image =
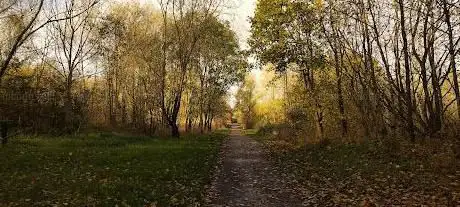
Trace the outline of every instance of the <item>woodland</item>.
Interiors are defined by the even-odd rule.
[[[228,88],[243,77],[246,69],[246,62],[240,49],[235,34],[229,27],[229,23],[218,19],[217,12],[223,2],[213,0],[192,2],[174,1],[158,1],[158,8],[151,6],[142,6],[138,3],[120,3],[80,0],[58,1],[12,1],[2,1],[0,13],[2,29],[1,70],[0,76],[2,92],[1,115],[3,120],[13,120],[16,127],[29,133],[52,133],[57,135],[82,132],[87,129],[120,129],[149,134],[170,134],[179,138],[179,122],[186,123],[185,131],[195,128],[202,132],[211,129],[212,123],[224,118],[229,109],[225,101]]]
[[[385,206],[400,205],[457,206],[459,201],[459,159],[460,99],[458,71],[460,47],[460,1],[451,0],[411,0],[383,1],[366,0],[336,1],[323,0],[313,1],[259,0],[251,24],[250,51],[262,72],[247,75],[236,95],[237,100],[236,109],[240,121],[247,127],[246,133],[266,144],[275,162],[279,164],[285,173],[293,173],[310,192],[309,205],[321,204],[329,206]]]
[[[460,0],[256,0],[254,14],[247,18],[250,23],[248,40],[241,38],[226,18],[228,9],[237,5],[238,0],[157,0],[149,2],[98,0],[0,0],[0,134],[2,145],[0,149],[0,206],[200,206],[215,202],[209,196],[209,188],[219,188],[218,170],[236,167],[226,163],[226,156],[238,151],[230,144],[253,141],[259,143],[242,149],[258,151],[265,156],[260,162],[269,163],[264,169],[272,169],[281,183],[293,182],[302,189],[302,206],[382,206],[401,205],[460,206],[460,90],[459,81],[460,49]],[[256,169],[243,176],[271,178],[275,175],[258,174]],[[257,206],[254,202],[241,205]]]

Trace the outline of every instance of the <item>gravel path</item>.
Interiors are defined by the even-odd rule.
[[[266,207],[273,206],[302,206],[303,197],[301,192],[305,192],[296,182],[287,175],[282,173],[278,170],[268,161],[267,156],[260,144],[251,138],[246,136],[241,136],[241,131],[236,124],[234,125],[230,134],[230,138],[226,140],[221,152],[221,162],[209,191],[207,200],[209,206],[262,206]]]

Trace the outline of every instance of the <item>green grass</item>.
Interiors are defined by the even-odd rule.
[[[203,202],[204,187],[209,181],[211,171],[216,162],[220,144],[226,133],[222,132],[209,135],[183,137],[179,140],[175,139],[157,139],[145,137],[129,137],[101,135],[92,135],[85,137],[50,138],[46,137],[25,137],[13,138],[7,146],[0,149],[0,206],[49,206],[53,205],[64,206],[140,206],[156,204],[156,206],[185,206],[198,205]]]
[[[248,136],[255,136],[257,133],[257,129],[246,129],[242,131],[244,132],[243,133]]]

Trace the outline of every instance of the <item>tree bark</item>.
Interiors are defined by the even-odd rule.
[[[450,61],[450,67],[452,71],[453,83],[453,87],[456,98],[457,109],[457,113],[459,120],[460,118],[460,91],[459,87],[457,70],[456,65],[456,54],[453,36],[453,30],[451,20],[451,14],[449,9],[447,0],[442,0],[442,4],[444,16],[445,23],[447,24],[447,31],[449,44],[448,51],[449,49]]]
[[[410,58],[408,48],[408,43],[406,31],[405,18],[405,11],[404,0],[398,0],[400,15],[401,36],[403,41],[404,69],[405,67],[405,81],[406,95],[405,99],[406,111],[406,115],[407,129],[411,141],[415,141],[415,131],[413,117],[412,91],[411,76],[412,76],[410,62]]]

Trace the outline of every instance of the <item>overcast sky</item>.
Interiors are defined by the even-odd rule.
[[[250,35],[249,31],[251,26],[248,18],[253,16],[253,15],[256,4],[256,0],[236,0],[235,4],[232,8],[228,8],[228,13],[224,14],[223,18],[229,20],[233,29],[237,34],[239,38],[241,47],[244,49],[247,49],[247,40]]]

